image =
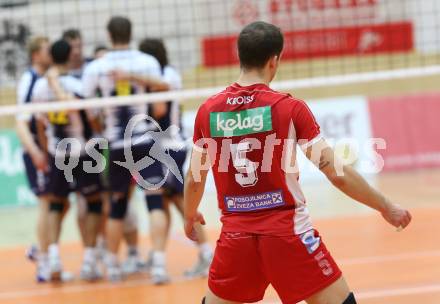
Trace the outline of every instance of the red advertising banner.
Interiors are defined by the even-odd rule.
[[[405,22],[392,23],[369,25],[319,29],[285,32],[285,47],[283,55],[283,59],[306,59],[310,58],[339,56],[360,54],[387,53],[409,51],[413,49],[414,45],[413,29],[412,22]],[[208,67],[213,67],[238,63],[236,47],[236,36],[221,36],[219,37],[211,37],[203,39],[202,43],[203,51],[203,64]]]
[[[440,131],[439,127],[440,107],[440,93],[428,93],[423,94],[404,96],[374,98],[370,100],[369,105],[372,132],[372,136],[376,138],[383,138],[386,142],[386,149],[377,151],[384,158],[384,171],[390,171],[408,169],[427,168],[440,166]]]

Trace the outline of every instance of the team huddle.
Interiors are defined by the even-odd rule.
[[[93,59],[84,58],[82,52],[82,40],[80,32],[74,29],[64,31],[62,38],[51,43],[44,37],[35,37],[29,45],[30,68],[22,75],[17,91],[18,104],[44,102],[81,100],[87,98],[102,98],[102,106],[88,110],[70,110],[31,115],[25,114],[17,115],[17,132],[22,142],[24,150],[23,158],[30,187],[39,199],[40,206],[37,229],[38,245],[30,249],[27,256],[36,263],[36,277],[39,282],[69,280],[72,275],[64,271],[59,246],[60,234],[64,217],[69,208],[69,198],[73,195],[78,205],[78,225],[84,249],[80,278],[89,281],[99,280],[104,274],[108,280],[119,281],[128,275],[142,271],[148,271],[154,284],[161,284],[169,281],[166,265],[165,250],[170,227],[170,208],[172,204],[183,215],[183,166],[187,155],[186,140],[181,128],[179,106],[176,101],[166,101],[146,105],[122,106],[110,108],[105,106],[105,98],[181,89],[182,83],[179,73],[169,64],[166,50],[162,40],[146,38],[139,43],[139,50],[130,48],[132,29],[130,20],[124,17],[112,17],[106,26],[112,47],[97,46]],[[140,256],[138,245],[138,221],[135,208],[129,202],[138,184],[142,188],[149,213],[151,245],[147,259]],[[199,256],[196,265],[184,273],[189,277],[207,276],[213,253],[202,227],[197,225]],[[128,149],[135,163],[139,161],[145,164],[134,174],[132,168],[123,167]],[[122,239],[127,243],[127,258],[121,263],[118,258],[119,249]],[[160,139],[154,134],[161,134]]]

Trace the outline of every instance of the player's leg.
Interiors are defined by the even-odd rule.
[[[107,276],[109,280],[117,281],[122,279],[122,273],[117,256],[121,239],[123,235],[123,222],[128,206],[128,191],[131,179],[131,176],[129,171],[115,163],[115,161],[125,161],[125,158],[123,149],[119,149],[115,150],[110,150],[109,155],[110,160],[109,165],[109,181],[111,193],[109,218],[107,219],[106,230],[106,239],[107,251],[105,259],[105,263],[107,268]]]
[[[39,172],[35,167],[29,154],[24,152],[23,157],[23,161],[27,179],[30,188],[37,198],[39,203],[37,223],[36,231],[38,246],[33,245],[27,250],[26,255],[29,260],[37,262],[37,281],[45,281],[43,271],[44,265],[47,258],[47,252],[49,244],[48,237],[48,224],[49,202],[47,196],[47,177],[43,172]]]
[[[94,280],[99,279],[101,275],[98,269],[98,257],[96,249],[97,241],[98,234],[100,231],[102,216],[102,208],[103,204],[101,195],[99,193],[94,195],[90,195],[86,197],[87,203],[87,213],[86,213],[84,230],[85,234],[84,245],[84,250],[83,263],[81,271],[81,278],[87,280]]]
[[[166,268],[166,262],[165,251],[168,235],[168,218],[164,208],[162,194],[161,190],[147,190],[146,195],[147,207],[149,212],[150,224],[151,252],[151,258],[150,273],[153,283],[158,284],[166,283],[169,279]]]
[[[340,277],[337,281],[333,283],[329,286],[307,298],[306,301],[309,304],[357,304],[353,294],[351,293],[349,288],[344,278]]]
[[[55,158],[51,156],[49,158],[49,163],[50,171],[48,175],[48,182],[47,191],[49,195],[48,229],[48,238],[49,242],[48,253],[48,260],[50,275],[52,280],[58,281],[62,279],[62,266],[59,245],[60,233],[61,235],[62,222],[69,205],[68,196],[71,190],[71,184],[67,181],[63,171],[56,166]]]
[[[85,237],[86,239],[85,224],[87,212],[87,203],[85,197],[78,192],[75,193],[76,196],[77,212],[77,222],[78,228],[82,242],[84,243]]]
[[[222,299],[217,296],[209,290],[208,291],[206,296],[203,300],[202,298],[202,304],[240,304],[241,302],[230,301]]]
[[[140,256],[139,247],[138,224],[138,218],[137,214],[136,205],[130,202],[124,221],[124,226],[123,231],[124,235],[124,239],[127,245],[127,256],[122,266],[123,272],[126,274],[132,274],[141,271],[145,268],[145,263]],[[129,201],[132,198],[136,189],[134,183],[130,187]]]
[[[102,149],[102,156],[106,166],[103,172],[100,173],[100,177],[102,188],[103,208],[100,231],[97,238],[97,243],[96,247],[98,259],[103,260],[105,255],[106,249],[106,230],[105,230],[107,219],[109,215],[110,209],[110,205],[111,197],[109,179],[109,149]]]
[[[49,200],[47,195],[48,177],[46,174],[37,170],[34,165],[28,153],[23,154],[23,159],[26,175],[31,189],[38,199],[38,214],[36,231],[38,243],[38,247],[33,245],[28,249],[26,254],[29,260],[36,262],[37,269],[36,270],[36,278],[37,282],[45,282],[50,279],[48,253],[49,241],[48,231],[49,231],[48,223],[49,207]]]
[[[159,186],[163,181],[164,175],[162,164],[158,161],[154,161],[151,165],[140,171],[141,178],[147,183],[137,182],[141,186],[149,186],[144,191],[148,212],[149,210],[150,224],[151,250],[151,264],[150,271],[151,279],[154,284],[162,284],[169,281],[169,277],[166,268],[166,264],[165,249],[167,240],[168,220],[164,207],[163,196],[163,188]],[[145,156],[145,152],[150,150],[152,145],[138,146],[135,152],[137,160]]]
[[[49,241],[48,252],[48,257],[50,273],[51,280],[57,281],[61,280],[62,266],[59,248],[59,241],[62,227],[62,223],[64,215],[64,211],[68,204],[68,200],[67,195],[56,195],[56,194],[50,197],[49,203],[48,226],[48,237]]]
[[[86,208],[84,220],[84,237],[83,242],[84,250],[83,263],[81,269],[81,278],[90,281],[98,279],[101,277],[97,263],[97,254],[96,250],[97,238],[101,226],[103,203],[103,199],[101,193],[102,187],[99,173],[91,173],[84,170],[82,165],[93,160],[88,156],[82,156],[79,161],[80,165],[73,170],[76,183],[76,190],[80,192],[81,196],[84,197],[86,204]]]

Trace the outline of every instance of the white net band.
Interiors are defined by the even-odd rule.
[[[30,103],[22,105],[8,105],[0,107],[0,116],[4,116],[22,114],[29,114],[68,110],[74,110],[121,106],[141,104],[159,102],[169,100],[176,100],[180,102],[190,99],[200,99],[207,98],[221,91],[225,87],[210,87],[212,88],[182,90],[117,97],[112,97],[85,99],[80,101],[76,100],[68,101],[57,101],[42,103]],[[282,81],[272,83],[271,87],[276,90],[289,90],[342,85],[394,79],[399,79],[440,75],[440,65],[434,65],[432,66],[402,69],[342,75]]]

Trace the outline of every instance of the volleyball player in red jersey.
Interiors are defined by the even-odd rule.
[[[306,155],[327,177],[336,187],[352,198],[380,212],[386,221],[396,227],[406,227],[412,219],[408,211],[392,203],[372,187],[350,166],[344,166],[321,136],[319,126],[310,110],[304,102],[289,95],[272,90],[268,86],[276,74],[283,47],[283,37],[279,28],[264,22],[255,22],[245,27],[238,37],[238,51],[241,69],[239,80],[221,92],[205,101],[198,110],[194,130],[194,144],[188,176],[185,182],[185,231],[188,237],[195,239],[193,225],[197,222],[205,223],[203,216],[197,211],[203,192],[208,170],[212,167],[218,198],[218,205],[222,212],[222,229],[209,275],[209,291],[202,303],[245,303],[261,301],[269,284],[274,287],[283,303],[296,303],[304,300],[310,304],[352,304],[356,302],[337,265],[311,223],[303,195],[298,182],[299,175],[296,169],[296,147],[299,146]]]

